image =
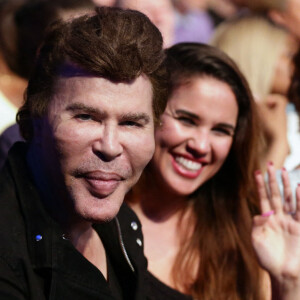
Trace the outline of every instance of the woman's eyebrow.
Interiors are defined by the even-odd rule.
[[[237,127],[228,123],[218,123],[218,127],[219,126],[223,128],[226,128],[233,131],[234,132],[236,128]]]
[[[198,115],[195,114],[185,110],[179,109],[175,111],[177,114],[183,114],[195,119],[199,120],[200,119]]]
[[[180,109],[179,109],[175,111],[177,114],[181,114],[186,115],[190,117],[195,119],[200,120],[200,117],[197,115],[188,111]],[[233,125],[228,123],[218,123],[218,126],[225,128],[226,128],[233,131],[234,132],[236,128],[237,127]]]

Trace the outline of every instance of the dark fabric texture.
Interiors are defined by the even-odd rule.
[[[162,282],[151,273],[147,271],[146,278],[147,296],[149,300],[166,300],[164,299],[173,300],[193,300],[192,296],[186,295],[168,286]]]
[[[7,157],[9,150],[15,142],[19,141],[23,141],[23,139],[20,134],[19,130],[19,126],[16,124],[14,124],[6,129],[0,136],[0,169],[2,168]]]
[[[108,283],[99,270],[81,255],[68,240],[64,238],[61,228],[49,215],[42,204],[40,196],[34,184],[29,170],[26,164],[26,158],[27,147],[26,143],[18,142],[10,150],[8,159],[0,175],[0,299],[29,299],[33,300],[54,299],[70,300],[85,299],[99,299],[103,300],[110,299],[118,299],[121,294],[123,299],[144,299],[144,284],[147,262],[143,254],[143,244],[135,242],[138,238],[143,242],[140,224],[132,210],[123,204],[117,217],[112,221],[106,224],[95,224],[94,227],[98,233],[104,245],[109,258],[110,265],[113,269],[114,275],[113,286],[122,287],[119,291],[111,291]],[[132,228],[132,222],[137,223],[137,228]],[[126,248],[127,260],[122,245]]]

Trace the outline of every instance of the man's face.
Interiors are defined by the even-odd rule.
[[[127,191],[135,184],[144,168],[151,158],[154,151],[154,127],[152,107],[152,85],[147,77],[141,76],[131,83],[114,83],[101,77],[84,77],[59,78],[54,96],[49,105],[48,113],[42,123],[40,138],[43,162],[51,181],[58,187],[66,188],[68,203],[72,207],[71,216],[84,220],[95,222],[107,221],[116,215]]]

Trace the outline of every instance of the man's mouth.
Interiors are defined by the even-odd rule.
[[[123,178],[117,174],[113,173],[109,173],[98,171],[92,171],[94,172],[89,172],[84,174],[83,177],[86,182],[87,182],[90,192],[96,196],[101,198],[109,196],[111,194],[116,190]]]
[[[203,164],[194,160],[189,159],[185,157],[177,155],[178,156],[173,157],[172,164],[175,171],[180,175],[187,178],[193,179],[199,176],[200,172],[201,174]]]

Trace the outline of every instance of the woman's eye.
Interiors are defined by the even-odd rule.
[[[84,121],[92,120],[92,116],[88,114],[78,114],[80,115],[76,115],[76,118],[81,120]]]
[[[194,120],[190,118],[181,116],[182,117],[177,117],[177,121],[178,120],[182,123],[186,125],[194,125],[196,124]]]
[[[218,133],[218,134],[223,135],[233,136],[233,133],[229,130],[225,128],[214,128],[213,130]]]

